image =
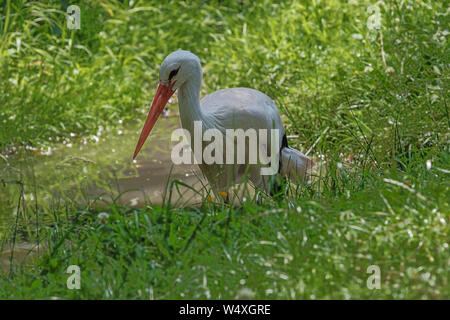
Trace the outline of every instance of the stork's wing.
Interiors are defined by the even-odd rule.
[[[217,91],[204,97],[201,101],[201,106],[204,112],[215,122],[213,126],[223,131],[226,129],[242,129],[246,130],[252,128],[257,130],[262,129],[280,129],[280,140],[285,133],[279,113],[278,109],[272,99],[263,93],[254,89],[244,88],[231,88]]]

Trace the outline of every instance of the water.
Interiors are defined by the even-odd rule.
[[[25,242],[20,242],[18,243],[10,244],[6,244],[0,252],[0,272],[8,273],[10,272],[11,260],[13,265],[18,265],[31,264],[36,261],[36,260],[47,248],[41,244],[39,245],[31,243]]]
[[[198,190],[202,189],[199,171],[195,165],[173,165],[170,157],[171,149],[177,142],[170,141],[172,131],[180,126],[178,115],[160,119],[134,163],[132,157],[140,132],[142,123],[117,131],[104,130],[97,136],[80,140],[75,143],[61,143],[52,149],[43,151],[27,150],[20,154],[0,159],[0,200],[0,226],[11,227],[11,221],[19,220],[25,223],[34,216],[37,207],[42,219],[51,218],[52,213],[59,212],[69,203],[75,207],[90,207],[106,206],[113,203],[136,207],[146,204],[162,204],[167,182],[176,179],[184,182]],[[171,203],[176,206],[195,205],[202,198],[189,189],[180,187],[181,194],[175,192]],[[23,199],[17,211],[19,199]]]

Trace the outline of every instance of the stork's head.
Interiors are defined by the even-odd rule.
[[[159,71],[159,81],[160,83],[155,96],[146,121],[143,128],[134,154],[133,159],[136,157],[149,134],[168,101],[178,88],[180,88],[188,82],[196,82],[200,86],[202,75],[201,65],[199,58],[195,55],[188,51],[182,50],[178,50],[168,55],[164,60]]]
[[[159,75],[160,84],[167,86],[173,86],[172,89],[174,91],[186,83],[186,81],[201,81],[201,74],[202,72],[199,58],[195,55],[188,51],[182,50],[178,50],[173,52],[166,57],[161,65]]]

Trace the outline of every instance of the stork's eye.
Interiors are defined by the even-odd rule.
[[[175,76],[176,76],[180,68],[180,67],[177,69],[175,69],[170,72],[169,77],[169,81]]]

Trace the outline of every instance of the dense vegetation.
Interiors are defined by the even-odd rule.
[[[30,265],[16,265],[8,272],[0,273],[0,298],[222,298],[449,298],[449,237],[449,128],[448,93],[449,61],[448,1],[379,1],[381,28],[369,28],[367,22],[375,13],[368,10],[372,1],[166,1],[81,1],[81,30],[68,30],[66,20],[67,1],[4,1],[0,8],[0,135],[1,165],[8,162],[6,156],[26,148],[44,148],[58,141],[90,136],[102,127],[116,128],[141,118],[157,83],[158,65],[168,53],[181,47],[200,56],[205,73],[202,95],[224,87],[248,86],[263,91],[277,102],[289,134],[299,136],[290,143],[324,161],[325,167],[313,184],[291,189],[283,201],[264,200],[258,205],[249,200],[234,208],[205,201],[197,207],[148,206],[139,210],[112,204],[100,218],[96,209],[71,203],[49,212],[37,205],[28,209],[30,223],[42,214],[54,216],[53,221],[36,229],[21,231],[13,225],[3,234],[0,245],[9,246],[20,239],[45,244],[45,253]],[[67,290],[65,272],[69,264],[82,267],[82,290]],[[368,266],[377,264],[381,271],[381,290],[367,289]]]

